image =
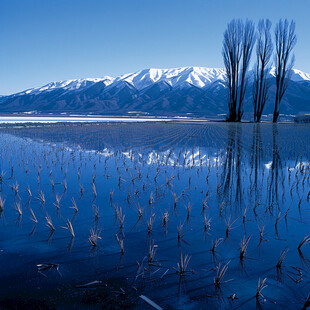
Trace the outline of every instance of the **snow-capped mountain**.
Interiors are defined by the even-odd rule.
[[[140,71],[134,73],[126,74],[120,77],[115,79],[114,83],[117,83],[121,81],[126,82],[134,87],[139,91],[150,86],[155,83],[161,81],[166,83],[173,88],[182,88],[190,86],[195,86],[201,88],[211,84],[215,81],[224,81],[226,74],[224,69],[218,69],[199,67],[182,67],[184,68],[162,69],[153,69],[153,68]]]
[[[310,74],[304,72],[296,69],[292,69],[291,76],[291,80],[296,82],[305,81],[310,81]],[[275,67],[273,67],[270,72],[270,75],[274,77],[275,77]]]
[[[36,111],[40,113],[82,113],[105,114],[123,114],[133,111],[155,114],[184,114],[191,113],[196,115],[213,116],[227,113],[227,90],[225,84],[226,74],[224,69],[199,67],[184,67],[169,69],[147,69],[113,78],[108,76],[97,78],[80,79],[49,83],[41,87],[31,89],[8,96],[0,97],[0,112],[23,112]],[[294,68],[291,73],[291,81],[282,103],[280,113],[287,114],[293,114],[310,111],[310,75]],[[275,68],[270,70],[270,95],[264,111],[265,114],[272,113],[275,89]],[[253,73],[249,72],[249,84],[245,99],[244,111],[252,112],[252,79]]]
[[[106,86],[111,84],[114,80],[114,78],[106,76],[107,77],[99,78],[91,78],[81,79],[67,80],[56,82],[52,82],[45,85],[41,87],[34,88],[23,91],[16,94],[14,95],[36,94],[36,95],[41,93],[42,92],[48,92],[53,91],[57,89],[62,89],[68,91],[75,91],[84,89],[94,84],[94,83],[103,82]]]
[[[89,87],[96,83],[101,82],[106,86],[112,85],[110,87],[120,86],[126,83],[140,91],[160,81],[164,82],[174,88],[182,88],[190,86],[195,86],[201,88],[211,84],[215,81],[224,81],[226,76],[225,70],[223,69],[198,67],[181,67],[183,68],[163,69],[154,69],[154,68],[142,70],[134,73],[125,74],[116,78],[106,76],[102,78],[89,78],[83,79],[67,80],[56,82],[52,82],[40,87],[29,89],[25,91],[14,94],[14,95],[35,94],[39,94],[43,92],[49,92],[58,89],[62,89],[68,91],[75,91],[84,89]]]

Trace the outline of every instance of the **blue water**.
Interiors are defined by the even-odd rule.
[[[5,202],[0,224],[0,306],[5,309],[27,308],[60,309],[71,307],[78,309],[100,309],[107,306],[146,309],[150,306],[138,297],[143,294],[162,307],[169,309],[194,309],[198,307],[213,309],[241,308],[248,309],[260,306],[267,309],[302,309],[310,290],[309,276],[310,264],[310,242],[297,251],[298,245],[304,236],[310,234],[310,165],[310,126],[300,124],[238,124],[216,123],[197,124],[191,123],[121,123],[109,124],[45,125],[26,127],[10,127],[0,129],[0,174],[1,197]],[[228,263],[228,269],[220,286],[214,286],[215,267]],[[181,254],[191,256],[188,266],[182,278],[176,271]],[[244,236],[251,237],[244,258],[240,260],[240,243]],[[88,240],[92,228],[101,233],[97,246],[93,247]],[[258,281],[267,278],[263,297],[255,298]],[[52,263],[59,267],[38,272],[37,264]],[[152,264],[148,264],[149,247],[154,243],[156,251]],[[277,261],[284,249],[288,251],[281,268],[276,268]],[[76,287],[94,281],[102,281],[100,285],[85,288]],[[122,228],[116,214],[120,207],[125,218]],[[52,234],[46,223],[48,214],[56,230]],[[75,237],[65,228],[67,219],[72,223]],[[215,240],[221,238],[221,243],[214,252],[210,251]],[[116,234],[123,241],[125,253],[121,253]],[[13,208],[16,203],[21,203],[22,216]],[[55,207],[56,195],[62,196],[59,209]],[[38,224],[30,219],[30,208],[34,211]],[[147,220],[154,219],[152,229],[148,232]],[[72,207],[72,197],[77,202],[78,213]],[[44,205],[38,198],[41,190],[45,197]],[[169,213],[167,224],[163,226],[163,215]],[[229,217],[232,224],[228,235],[226,229]],[[261,241],[259,229],[264,225],[264,233]],[[95,217],[94,207],[99,209],[99,218]],[[97,197],[93,192],[92,183],[96,185]],[[182,225],[182,231],[178,239],[178,228]],[[28,194],[26,187],[30,188],[33,197]],[[139,205],[144,214],[139,217]],[[205,218],[210,220],[210,225],[205,225]],[[174,205],[174,195],[179,198]],[[85,190],[81,196],[81,184]],[[13,189],[18,184],[18,193]]]

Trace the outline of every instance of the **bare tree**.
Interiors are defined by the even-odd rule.
[[[273,50],[273,47],[270,30],[271,28],[271,23],[269,19],[265,20],[261,19],[258,24],[258,36],[256,50],[256,61],[254,69],[253,97],[254,107],[254,122],[260,122],[263,110],[268,97],[269,84],[268,81],[268,76],[270,69],[270,62]]]
[[[290,57],[292,50],[296,44],[297,40],[295,33],[295,24],[294,20],[289,23],[287,19],[283,20],[285,21],[280,20],[276,25],[275,34],[276,47],[275,64],[276,68],[275,72],[276,82],[276,94],[274,111],[273,116],[273,122],[277,122],[279,114],[279,110],[281,101],[284,95],[289,83],[292,70],[294,62],[294,55]]]
[[[248,77],[247,74],[251,56],[256,37],[255,34],[255,27],[254,23],[248,20],[246,20],[246,22],[244,26],[243,38],[242,47],[242,65],[241,72],[240,91],[240,95],[238,104],[238,108],[237,121],[241,121],[243,114],[243,103],[246,90],[248,81]]]
[[[227,26],[227,28],[224,34],[223,47],[222,53],[226,70],[227,77],[228,99],[228,111],[229,113],[228,117],[228,121],[236,121],[237,117],[237,109],[238,87],[238,81],[239,65],[241,57],[241,46],[242,28],[242,24],[240,20],[232,20]]]
[[[228,108],[229,110],[228,121],[236,121],[237,117],[237,107],[238,81],[239,65],[241,57],[241,45],[243,28],[240,20],[232,20],[228,25],[226,30],[224,33],[223,48],[222,52],[227,76],[228,98]]]
[[[228,106],[229,110],[228,121],[241,121],[243,113],[243,104],[247,83],[247,72],[253,47],[255,40],[255,30],[253,22],[248,20],[244,23],[240,19],[236,20],[234,18],[228,25],[224,35],[222,54],[227,75],[228,99]]]

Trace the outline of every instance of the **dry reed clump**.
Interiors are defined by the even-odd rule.
[[[78,210],[77,203],[76,203],[74,198],[73,197],[71,198],[72,206],[70,208],[74,209],[77,214]]]
[[[256,299],[259,299],[259,297],[265,298],[264,297],[262,293],[262,290],[266,288],[269,285],[265,285],[265,284],[267,280],[267,278],[262,279],[264,280],[260,280],[259,278],[258,285],[256,293]]]
[[[30,189],[29,184],[26,188],[25,186],[25,188],[28,193],[30,199],[32,197],[32,193]]]
[[[244,236],[241,242],[240,249],[240,255],[239,255],[241,260],[245,257],[245,253],[246,253],[249,242],[252,236],[250,236],[247,238]]]
[[[36,225],[38,222],[38,221],[32,209],[31,208],[29,210],[30,214],[30,218]]]
[[[55,230],[55,228],[52,222],[51,218],[47,213],[45,217],[46,221],[46,224],[49,228],[51,232],[54,232]]]
[[[115,235],[118,242],[120,248],[121,254],[124,254],[125,253],[124,246],[124,242],[122,238],[120,238],[117,234]]]
[[[215,269],[216,271],[216,275],[214,279],[214,284],[216,287],[220,287],[222,285],[220,284],[226,283],[233,280],[232,279],[224,281],[224,277],[228,269],[228,266],[230,262],[229,262],[222,266],[221,263],[218,264]]]
[[[121,207],[115,206],[115,209],[118,221],[119,221],[120,229],[123,229],[124,225],[125,215],[123,215],[123,212]]]
[[[176,268],[172,268],[178,273],[180,277],[182,277],[189,274],[193,272],[194,271],[190,270],[187,269],[191,258],[192,257],[187,254],[183,256],[182,251],[180,253],[180,258]]]
[[[15,193],[15,196],[17,196],[19,192],[19,183],[18,185],[17,181],[12,185],[12,189]]]
[[[281,269],[282,267],[283,262],[288,252],[288,249],[284,249],[281,254],[276,265],[277,269]]]
[[[89,236],[88,240],[93,247],[96,247],[98,243],[98,240],[103,238],[100,237],[100,231],[96,228],[92,228],[91,227]]]
[[[73,227],[71,222],[68,218],[66,222],[66,226],[62,226],[62,228],[69,230],[70,233],[73,238],[75,237],[75,235]]]
[[[298,246],[298,250],[301,251],[301,248],[305,245],[309,243],[310,243],[310,234],[308,235],[306,235],[301,241]]]
[[[205,232],[211,228],[211,218],[207,217],[204,213],[204,230]]]
[[[152,231],[153,226],[155,219],[156,215],[155,217],[155,213],[151,214],[150,215],[150,216],[148,220],[147,221],[147,225],[148,233],[149,235]]]
[[[46,201],[45,199],[45,195],[44,195],[43,191],[40,190],[38,193],[38,196],[37,201],[38,199],[41,203],[41,205],[44,205]]]
[[[97,196],[97,192],[95,183],[92,183],[92,188],[94,196],[95,199]]]
[[[215,253],[215,251],[220,244],[222,244],[223,240],[223,238],[218,238],[220,239],[216,239],[213,243],[212,248],[209,250],[213,253]]]
[[[0,196],[0,212],[3,212],[4,210],[5,200],[1,197],[1,193]]]
[[[20,202],[15,202],[14,206],[14,210],[17,212],[19,216],[22,216],[23,212],[22,211],[22,207]]]
[[[225,218],[226,230],[226,236],[229,236],[230,231],[233,229],[235,228],[231,226],[238,220],[238,218],[236,219],[232,222],[231,221],[231,214],[228,220],[228,222]]]
[[[92,205],[93,212],[95,219],[95,221],[98,221],[99,217],[99,207],[95,205]]]
[[[164,228],[165,226],[166,228],[168,221],[169,217],[169,213],[167,210],[163,215],[163,219],[162,220]]]
[[[151,243],[150,241],[148,256],[148,264],[150,265],[154,262],[156,251],[157,253],[158,244],[157,246],[153,240]]]
[[[54,204],[59,211],[60,208],[60,202],[62,198],[62,195],[60,196],[56,194],[55,198],[56,202]]]

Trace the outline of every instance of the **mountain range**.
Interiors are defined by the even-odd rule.
[[[224,69],[197,67],[184,67],[169,69],[146,69],[134,73],[126,74],[116,78],[105,76],[101,78],[92,78],[69,80],[50,83],[41,87],[29,89],[12,95],[0,97],[0,113],[48,113],[61,114],[61,113],[118,115],[135,114],[201,116],[213,118],[227,114],[227,88],[225,84],[226,73]],[[294,68],[291,73],[291,80],[288,88],[281,103],[280,113],[286,115],[295,115],[299,113],[306,113],[310,111],[310,75]],[[273,110],[273,105],[275,93],[275,73],[273,68],[268,77],[270,88],[268,100],[265,107],[264,114],[271,114]],[[249,71],[249,81],[244,104],[245,116],[251,117],[253,109],[252,102],[253,73]]]

